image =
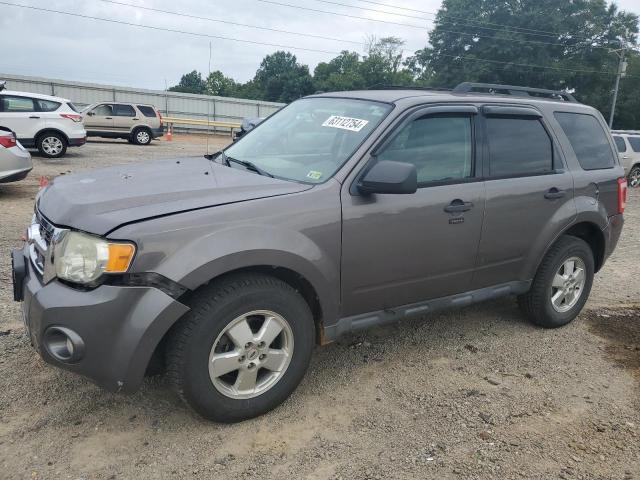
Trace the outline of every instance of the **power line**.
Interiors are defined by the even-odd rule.
[[[487,22],[479,22],[462,17],[445,14],[440,14],[441,18],[450,18],[472,26],[476,26],[480,28],[492,29],[488,27],[483,27],[480,25],[488,25],[508,28],[510,29],[523,30],[523,32],[516,32],[514,33],[536,32],[538,33],[528,33],[532,35],[553,37],[557,38],[561,33],[544,30],[513,26],[499,23]],[[368,0],[356,0],[364,3],[371,4],[419,13],[436,17],[439,13],[421,10],[407,7],[397,6],[390,4]],[[568,33],[575,38],[581,38],[585,40],[589,40],[589,37]],[[315,0],[320,2],[329,3],[328,0]],[[359,9],[363,7],[355,7]],[[447,23],[451,24],[451,22],[443,22]]]
[[[429,27],[384,20],[364,17],[337,12],[317,9],[271,0],[255,0],[259,2],[305,10],[319,13],[323,13],[337,16],[389,24],[425,30],[429,30]],[[478,34],[440,29],[441,32],[467,36],[495,41],[502,41],[524,43],[535,45],[539,45],[558,46],[568,48],[572,46],[561,43],[547,42],[514,38],[500,38]],[[379,13],[391,14],[391,12],[383,11],[361,7],[354,7]],[[343,4],[326,0],[316,0],[339,5],[353,7],[352,5]],[[608,47],[599,46],[591,46],[591,48],[606,49]],[[500,30],[505,33],[522,33],[512,31]],[[420,18],[425,21],[428,19],[418,17],[411,18]]]
[[[101,21],[110,23],[130,26],[159,31],[163,31],[193,36],[246,43],[258,45],[267,46],[320,53],[325,53],[337,55],[341,52],[307,48],[295,46],[262,42],[228,37],[180,30],[141,24],[137,24],[118,20],[92,16],[50,9],[28,5],[0,1],[0,4],[5,5],[33,10],[59,14],[81,18]]]
[[[363,45],[363,42],[352,41],[339,38],[318,35],[284,30],[247,24],[207,17],[149,7],[113,0],[96,0],[107,3],[160,13],[189,18],[225,24],[250,28],[287,34],[314,38],[358,45]]]

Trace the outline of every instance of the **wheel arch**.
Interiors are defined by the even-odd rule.
[[[62,135],[68,146],[69,142],[69,138],[62,130],[52,127],[46,127],[38,131],[34,137],[36,144],[42,136],[48,133],[56,133]]]
[[[310,308],[314,322],[316,343],[320,345],[324,343],[324,333],[323,310],[318,293],[312,283],[304,276],[290,268],[272,265],[256,265],[232,269],[219,274],[192,290],[187,291],[178,300],[182,303],[188,303],[189,297],[202,288],[214,282],[220,281],[232,275],[258,273],[274,277],[286,283],[301,295]],[[152,354],[149,358],[145,368],[147,374],[154,374],[163,369],[165,348],[169,338],[182,317],[180,317],[171,325],[157,341]]]

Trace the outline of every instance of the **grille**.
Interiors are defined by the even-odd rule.
[[[39,225],[39,232],[42,239],[48,248],[51,243],[51,241],[54,231],[55,227],[37,210],[36,215],[37,221]]]

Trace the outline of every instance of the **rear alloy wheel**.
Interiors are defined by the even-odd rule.
[[[582,239],[567,235],[561,237],[548,251],[541,263],[532,284],[529,292],[518,297],[518,301],[522,312],[534,323],[545,328],[555,328],[568,324],[580,313],[588,298],[593,280],[595,267],[593,253],[589,245]]]
[[[628,185],[631,187],[635,187],[633,188],[640,186],[640,165],[637,165],[633,167],[629,173],[628,178]]]
[[[38,138],[37,147],[42,156],[49,158],[58,158],[62,156],[66,153],[67,145],[66,139],[61,134],[55,133],[45,133]]]
[[[133,143],[140,145],[147,145],[151,143],[152,138],[151,134],[149,130],[145,128],[141,128],[134,131],[133,138]]]

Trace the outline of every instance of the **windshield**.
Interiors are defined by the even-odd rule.
[[[364,140],[391,110],[391,105],[376,102],[342,98],[310,98],[296,101],[279,111],[249,134],[225,150],[225,155],[241,162],[250,162],[262,170],[276,177],[311,183],[322,183],[332,176],[347,160]]]

